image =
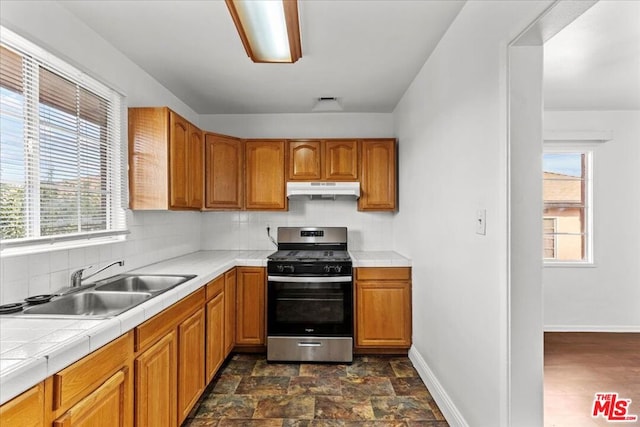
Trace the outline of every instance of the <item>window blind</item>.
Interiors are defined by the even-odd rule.
[[[2,27],[0,51],[0,235],[3,247],[118,234],[126,232],[125,217],[125,161],[120,134],[122,110],[122,97],[118,93]]]

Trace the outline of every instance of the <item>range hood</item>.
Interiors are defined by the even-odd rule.
[[[360,197],[360,182],[287,182],[287,198],[293,198],[308,197],[312,199],[334,199],[337,197],[347,197],[355,200]]]

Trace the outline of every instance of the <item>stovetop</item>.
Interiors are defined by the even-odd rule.
[[[352,260],[346,250],[279,250],[268,257],[268,261],[282,261],[291,262],[295,261],[308,262],[347,262]]]

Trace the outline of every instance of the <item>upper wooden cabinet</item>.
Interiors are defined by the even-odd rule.
[[[358,201],[358,210],[363,211],[394,211],[396,208],[396,203],[397,195],[396,191],[397,183],[396,179],[397,175],[396,166],[396,143],[395,139],[374,139],[361,141],[361,196]]]
[[[210,133],[205,133],[205,201],[204,205],[205,209],[218,209],[222,210],[243,209],[244,164],[243,140],[228,136]]]
[[[288,140],[288,181],[354,181],[358,179],[358,141],[345,139],[343,140]]]
[[[358,140],[325,140],[324,143],[323,155],[324,153],[324,179],[332,181],[354,181],[358,179],[358,165],[359,161],[358,144]]]
[[[245,145],[245,209],[250,210],[287,210],[287,203],[285,188],[285,140],[246,140]]]
[[[203,196],[203,140],[201,131],[176,113],[165,107],[156,108],[130,108],[128,120],[129,140],[129,178],[130,208],[136,210],[185,209],[201,209]]]
[[[322,154],[321,145],[321,141],[317,140],[308,140],[293,141],[287,141],[288,153],[288,180],[299,180],[316,181],[321,180],[322,176],[321,161]]]

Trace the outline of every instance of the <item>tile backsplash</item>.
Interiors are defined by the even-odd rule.
[[[102,266],[114,261],[125,259],[124,267],[114,266],[95,278],[106,277],[160,261],[200,250],[267,250],[275,248],[267,236],[266,227],[270,227],[275,240],[278,226],[347,226],[349,231],[348,244],[350,249],[359,251],[368,250],[393,250],[392,213],[381,212],[373,213],[358,212],[356,202],[352,200],[302,200],[290,200],[288,212],[253,212],[249,211],[209,212],[170,212],[162,211],[142,212],[127,212],[127,222],[130,231],[125,240],[80,248],[64,249],[27,255],[3,256],[0,262],[0,304],[18,302],[29,296],[52,293],[69,283],[70,273],[77,269],[91,265]]]
[[[29,296],[52,293],[64,286],[68,286],[71,272],[90,265],[102,266],[114,261],[125,259],[124,267],[115,266],[108,269],[95,278],[106,277],[156,262],[200,250],[201,213],[195,212],[166,212],[162,211],[144,212],[127,211],[127,222],[130,233],[125,240],[78,248],[62,249],[27,255],[3,256],[0,262],[1,285],[0,290],[0,304],[18,302]]]
[[[348,230],[348,247],[352,250],[389,250],[393,248],[393,240],[392,225],[393,213],[385,212],[357,212],[357,202],[348,199],[324,200],[295,199],[289,201],[289,210],[285,212],[214,212],[203,213],[201,244],[202,250],[225,249],[276,250],[273,244],[268,238],[266,228],[270,226],[272,238],[277,239],[277,227],[286,226],[346,226]]]

